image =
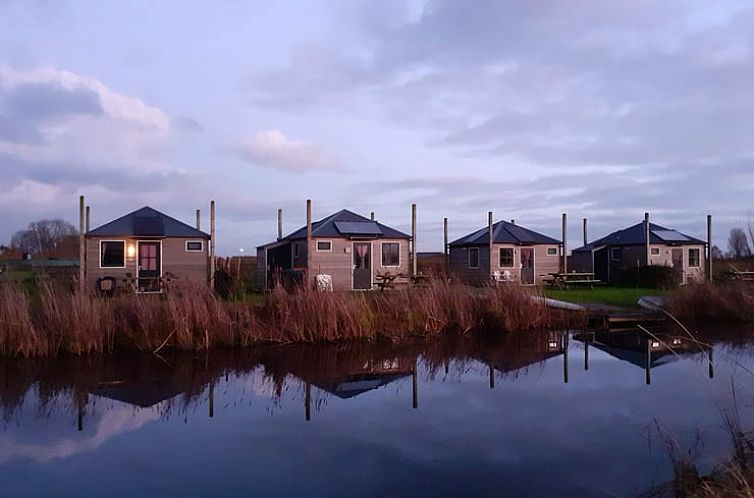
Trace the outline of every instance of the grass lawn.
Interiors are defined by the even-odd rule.
[[[555,289],[544,289],[545,296],[550,298],[578,304],[593,303],[611,305],[632,308],[638,307],[636,303],[640,297],[645,296],[663,295],[667,292],[659,289],[641,288],[609,287],[602,287],[593,289],[579,288],[563,290]]]

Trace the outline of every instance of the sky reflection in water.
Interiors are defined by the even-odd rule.
[[[657,428],[673,436],[683,448],[691,445],[701,430],[704,444],[699,466],[705,472],[730,455],[728,436],[722,426],[721,410],[731,408],[733,379],[745,425],[754,421],[751,405],[754,363],[748,343],[714,340],[712,373],[709,368],[709,350],[685,343],[677,346],[678,356],[660,348],[652,352],[649,380],[645,368],[647,343],[634,335],[589,337],[587,371],[584,337],[548,334],[506,337],[502,342],[446,339],[437,344],[276,347],[205,355],[137,356],[0,363],[0,401],[4,415],[0,443],[1,496],[387,496],[431,495],[436,496],[631,496],[673,477],[666,445]]]

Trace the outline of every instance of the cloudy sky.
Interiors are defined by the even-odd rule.
[[[251,249],[276,237],[276,208],[283,208],[286,233],[304,223],[306,198],[313,198],[315,218],[346,207],[408,230],[411,201],[419,205],[419,250],[442,250],[441,219],[447,215],[452,239],[486,224],[486,211],[558,237],[561,212],[569,213],[571,248],[580,239],[580,218],[588,217],[594,237],[640,220],[647,209],[656,221],[703,237],[706,213],[715,215],[718,244],[724,245],[726,230],[754,218],[754,9],[751,1],[614,0],[610,1],[354,1],[105,2],[0,0],[0,242],[34,219],[57,216],[75,222],[79,193],[88,196],[94,226],[147,204],[190,222],[194,211],[217,199],[219,248],[224,255]]]

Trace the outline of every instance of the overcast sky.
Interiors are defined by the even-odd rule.
[[[570,247],[579,242],[581,218],[588,217],[594,237],[639,221],[647,209],[655,222],[704,237],[706,213],[715,215],[717,244],[725,245],[726,231],[754,216],[754,4],[740,1],[613,0],[609,1],[309,1],[105,2],[0,0],[0,242],[34,219],[56,217],[77,221],[78,194],[86,194],[95,226],[146,204],[191,223],[196,207],[207,213],[210,198],[218,201],[218,241],[221,254],[238,254],[276,237],[276,208],[283,207],[286,233],[305,223],[305,198],[313,198],[315,219],[346,207],[408,231],[411,201],[419,208],[419,251],[442,250],[441,218],[448,216],[452,239],[485,225],[487,212],[559,237],[561,212],[570,214]]]

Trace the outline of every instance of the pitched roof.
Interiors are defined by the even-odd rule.
[[[142,208],[87,232],[86,236],[110,236],[114,237],[133,236],[201,238],[208,239],[209,235],[189,225],[149,207]]]
[[[639,245],[644,243],[644,222],[641,222],[624,229],[613,232],[582,247],[573,250],[575,252],[590,251],[596,248],[604,246]],[[650,222],[650,244],[657,244],[685,245],[692,244],[704,244],[704,241],[698,239],[684,234],[680,232]]]
[[[559,240],[553,238],[512,223],[505,221],[499,221],[493,225],[493,242],[500,244],[560,244]],[[489,243],[489,228],[485,227],[458,239],[448,244],[451,246],[468,246],[485,245]]]
[[[315,237],[359,237],[410,238],[410,236],[402,232],[370,219],[344,209],[321,220],[312,223],[312,235]],[[283,238],[283,240],[293,240],[306,238],[306,225]]]

